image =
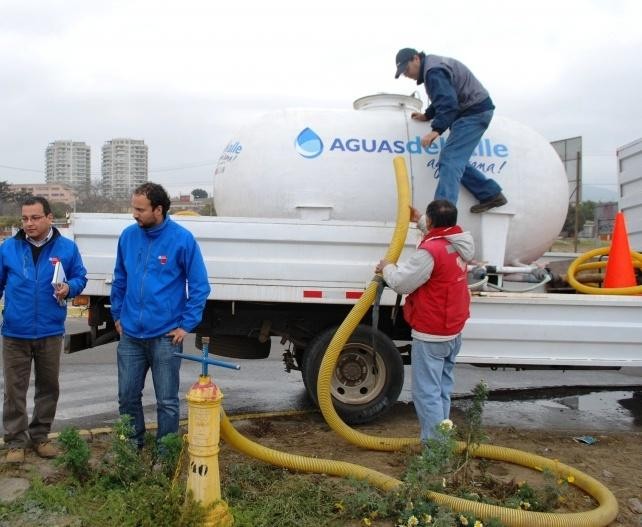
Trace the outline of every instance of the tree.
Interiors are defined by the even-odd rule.
[[[0,201],[4,202],[9,201],[10,196],[11,198],[12,193],[10,189],[10,185],[7,181],[1,180],[0,181]]]
[[[203,189],[198,188],[191,191],[191,194],[195,200],[202,199],[204,199],[208,197],[208,192]]]
[[[578,214],[578,222],[577,227],[578,233],[581,232],[586,221],[594,218],[596,203],[592,201],[584,201],[579,203]],[[568,212],[565,221],[562,231],[565,232],[568,237],[575,237],[575,204],[569,204]]]
[[[0,181],[0,214],[6,215],[7,214],[15,214],[15,203],[13,199],[13,193],[10,188],[10,184],[6,181]]]
[[[217,216],[216,211],[213,202],[210,200],[204,205],[199,209],[199,213],[204,216]]]
[[[70,206],[64,203],[60,202],[50,202],[50,205],[54,218],[59,219],[65,219],[68,212],[70,212]]]
[[[8,182],[4,181],[0,181],[0,214],[7,215],[16,215],[20,213],[20,203],[33,195],[29,192],[25,192],[21,190],[16,191],[12,191]]]
[[[103,195],[102,186],[100,181],[96,180],[91,182],[88,187],[80,191],[77,197],[75,209],[76,212],[122,212],[123,204],[118,200],[110,199]],[[126,212],[128,203],[124,205]]]

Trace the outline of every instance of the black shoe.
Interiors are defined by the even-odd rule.
[[[506,198],[501,192],[493,197],[489,199],[471,207],[469,212],[476,213],[482,213],[487,211],[493,208],[499,207],[504,205],[508,202]]]

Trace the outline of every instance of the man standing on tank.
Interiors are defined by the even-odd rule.
[[[181,352],[184,337],[200,323],[206,300],[210,292],[207,271],[198,245],[192,233],[169,218],[170,199],[162,185],[148,182],[135,189],[131,201],[135,224],[126,228],[119,238],[111,294],[111,311],[120,339],[117,350],[119,413],[133,418],[133,440],[140,449],[144,445],[145,423],[142,402],[142,393],[147,373],[151,368],[157,408],[157,441],[170,433],[177,433],[179,425],[179,378],[180,360],[173,352]]]
[[[439,155],[438,184],[435,193],[434,200],[446,200],[456,205],[458,200],[460,182],[480,202],[470,208],[471,213],[480,213],[506,204],[507,200],[501,191],[501,187],[492,179],[487,178],[468,161],[491,121],[495,107],[488,92],[468,68],[460,62],[452,58],[435,55],[427,55],[412,48],[402,48],[396,55],[396,79],[403,75],[424,85],[430,104],[424,113],[413,112],[411,117],[418,121],[430,121],[431,131],[420,139],[425,149],[449,128],[450,133]]]
[[[449,418],[451,395],[454,385],[454,372],[455,360],[461,346],[461,332],[469,316],[470,297],[467,281],[467,263],[474,256],[474,244],[472,236],[457,225],[457,208],[446,200],[435,200],[428,205],[425,216],[421,216],[417,210],[412,207],[410,218],[424,234],[414,254],[405,262],[398,266],[384,259],[376,267],[375,271],[382,274],[386,284],[399,294],[407,294],[403,311],[404,318],[411,328],[412,342],[411,348],[412,366],[412,394],[421,429],[420,438],[424,442],[437,436],[436,429],[443,420]]]

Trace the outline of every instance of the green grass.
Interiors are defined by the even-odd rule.
[[[481,426],[481,415],[488,392],[484,384],[478,384],[466,412],[466,424],[458,429],[449,421],[442,424],[439,438],[430,441],[419,455],[407,453],[403,461],[406,468],[400,488],[393,492],[383,492],[361,481],[333,478],[317,474],[294,474],[283,469],[250,460],[226,463],[221,474],[222,497],[228,505],[236,527],[401,526],[473,527],[478,520],[473,514],[453,512],[430,501],[426,496],[427,489],[442,492],[472,500],[528,510],[553,511],[565,491],[565,479],[553,473],[542,488],[495,480],[486,471],[487,463],[471,459],[465,454],[456,454],[454,448],[457,438],[471,445],[485,441]],[[46,481],[35,475],[30,488],[23,497],[11,503],[0,503],[0,527],[32,527],[46,525],[64,525],[68,527],[201,527],[210,512],[186,494],[186,454],[182,438],[171,434],[165,438],[160,452],[152,436],[147,436],[145,449],[140,453],[128,438],[131,433],[130,421],[124,417],[114,428],[108,447],[97,458],[89,459],[87,446],[74,429],[66,429],[60,436],[64,453],[57,462],[65,471],[54,480]],[[501,527],[502,523],[495,519],[483,522],[484,527]]]
[[[43,481],[38,474],[33,477],[30,488],[23,497],[9,504],[0,504],[0,525],[27,527],[47,525],[61,525],[83,527],[115,526],[130,527],[194,527],[201,526],[207,514],[206,509],[186,495],[185,483],[181,480],[175,482],[172,477],[182,445],[181,437],[170,434],[164,440],[162,453],[157,450],[153,436],[146,438],[146,447],[141,453],[128,438],[131,433],[131,426],[128,419],[123,419],[114,427],[109,446],[100,459],[96,459],[90,464],[88,445],[73,428],[66,429],[60,434],[63,453],[56,461],[64,470],[54,481]]]

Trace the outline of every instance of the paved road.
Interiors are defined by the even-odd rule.
[[[595,427],[605,430],[614,428],[642,430],[641,398],[634,394],[642,391],[642,368],[624,369],[618,372],[496,371],[464,365],[456,367],[455,397],[466,396],[481,379],[485,380],[500,400],[488,401],[484,415],[486,424],[508,425],[518,423],[536,428],[545,426],[566,427],[570,424]],[[112,424],[118,417],[115,343],[68,355],[63,355],[61,373],[61,394],[55,426],[55,431],[72,424],[87,429]],[[224,405],[228,414],[281,411],[311,408],[299,372],[285,373],[281,359],[282,347],[275,338],[269,359],[261,360],[237,360],[242,369],[237,371],[210,366],[210,373],[224,393]],[[553,393],[554,389],[567,386],[622,386],[621,390],[614,394],[588,395],[575,399],[567,393]],[[200,364],[190,361],[183,361],[181,372],[181,393],[185,393],[200,374]],[[147,420],[155,422],[153,387],[149,375],[143,397]],[[546,388],[537,396],[555,395],[551,400],[532,401],[532,393],[518,392],[508,397],[498,397],[502,390],[531,390],[536,388]],[[411,402],[410,373],[407,366],[406,381],[400,398],[401,402]],[[67,324],[69,332],[77,332],[85,327],[85,319],[69,319]],[[184,347],[184,353],[197,353],[194,343],[194,336],[190,334]],[[33,389],[32,385],[28,395],[29,409],[32,405]],[[182,417],[186,416],[186,403],[181,404]]]

